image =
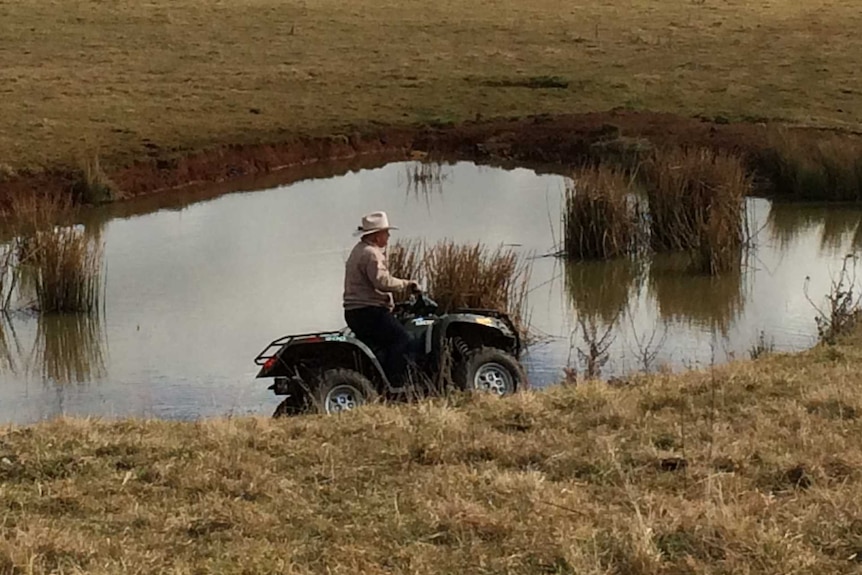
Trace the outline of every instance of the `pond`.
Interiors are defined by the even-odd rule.
[[[605,378],[645,369],[702,367],[747,355],[760,338],[778,350],[802,350],[816,342],[815,310],[805,296],[806,277],[810,277],[809,293],[819,304],[848,252],[859,243],[859,210],[773,204],[763,199],[748,199],[749,226],[757,233],[741,273],[714,280],[685,273],[673,259],[659,258],[638,267],[625,262],[566,264],[550,255],[559,242],[560,212],[567,178],[526,169],[506,169],[463,162],[442,165],[439,179],[418,188],[408,176],[415,163],[400,162],[330,178],[309,180],[258,191],[231,193],[177,207],[173,198],[150,198],[88,212],[87,226],[98,231],[104,246],[105,280],[102,312],[94,319],[15,312],[0,318],[0,422],[26,423],[59,415],[112,417],[133,416],[184,419],[221,415],[270,414],[278,402],[263,380],[255,380],[254,356],[273,339],[286,334],[343,327],[341,299],[343,263],[355,239],[351,236],[362,214],[383,208],[400,228],[392,238],[486,243],[490,247],[509,246],[532,260],[529,303],[532,330],[539,336],[524,359],[532,384],[541,387],[561,381],[564,366],[584,370],[582,326],[594,323],[599,337],[607,331],[608,361],[601,370]]]

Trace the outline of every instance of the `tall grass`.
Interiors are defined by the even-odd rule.
[[[398,278],[413,279],[419,280],[422,276],[422,243],[415,240],[402,240],[392,243],[388,248],[388,266],[391,274]],[[405,298],[410,294],[398,294],[399,297]]]
[[[684,251],[691,255],[694,269],[715,275],[738,269],[743,246],[747,240],[745,208],[745,199],[753,183],[742,162],[738,157],[705,149],[678,149],[658,151],[645,166],[644,175],[650,214],[650,244],[657,252]]]
[[[511,248],[491,248],[481,243],[458,244],[450,240],[443,240],[434,245],[426,246],[413,242],[397,242],[393,245],[390,256],[390,271],[398,277],[408,277],[425,283],[427,291],[438,303],[443,313],[462,308],[481,308],[505,311],[520,329],[525,330],[528,323],[527,296],[531,268],[528,262]]]
[[[33,193],[13,195],[3,216],[13,236],[14,263],[11,277],[28,281],[36,299],[38,310],[45,312],[93,312],[98,304],[101,284],[102,246],[100,238],[87,233],[86,229],[72,224],[76,209],[69,197],[58,194]]]
[[[629,254],[636,250],[640,220],[636,204],[633,197],[630,179],[619,169],[604,166],[586,168],[576,173],[566,191],[563,218],[564,247],[566,256],[570,259],[610,259]]]
[[[775,129],[770,132],[769,147],[760,163],[760,169],[772,183],[775,197],[805,200],[846,201],[862,201],[862,138],[834,135],[816,139],[801,138],[783,129]]]
[[[32,266],[34,270],[35,288],[39,309],[43,312],[92,312],[96,310],[99,302],[101,282],[102,245],[89,236],[84,228],[70,227],[58,227],[52,230],[40,231],[32,238]]]

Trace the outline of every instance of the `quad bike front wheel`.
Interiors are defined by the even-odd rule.
[[[496,348],[482,347],[468,353],[464,359],[456,365],[453,375],[455,383],[462,389],[470,391],[480,391],[502,396],[514,393],[526,385],[526,375],[522,367],[515,357],[504,351]]]
[[[365,404],[373,402],[377,399],[377,393],[372,383],[363,375],[356,371],[348,369],[332,369],[324,372],[318,381],[317,385],[312,394],[312,408],[319,413],[328,414],[334,414],[352,410]]]

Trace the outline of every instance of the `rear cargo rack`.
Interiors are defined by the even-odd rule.
[[[257,365],[263,365],[270,359],[276,355],[280,349],[289,344],[297,343],[301,343],[305,340],[312,340],[307,343],[315,343],[323,340],[328,336],[343,335],[343,330],[323,332],[317,332],[284,336],[271,342],[254,360]]]

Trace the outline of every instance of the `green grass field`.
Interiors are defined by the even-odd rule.
[[[189,151],[224,143],[276,141],[290,133],[324,133],[352,125],[453,121],[483,117],[604,110],[618,106],[737,119],[781,119],[809,125],[855,127],[862,117],[862,34],[862,11],[855,0],[767,0],[762,2],[653,0],[563,3],[547,0],[479,0],[475,2],[359,0],[346,4],[329,0],[233,0],[119,1],[1,0],[0,7],[0,165],[5,172],[30,167],[75,164],[99,154],[109,168],[149,154]]]

